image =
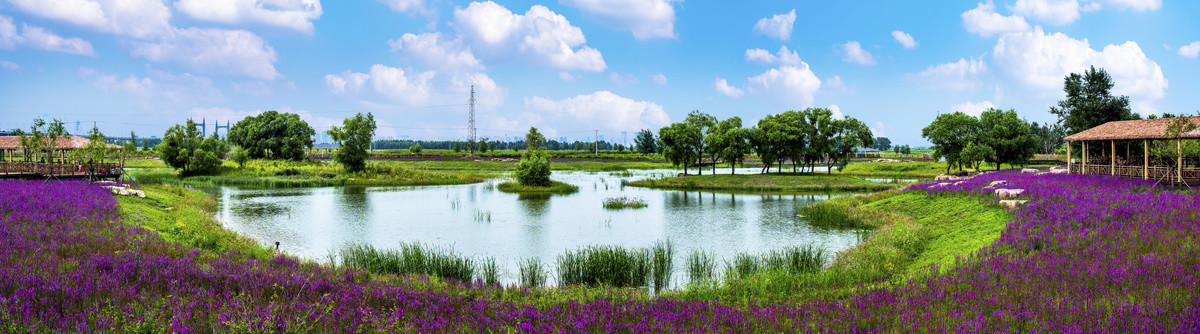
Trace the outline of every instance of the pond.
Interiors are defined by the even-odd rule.
[[[494,257],[501,266],[504,283],[517,280],[517,260],[535,256],[552,265],[563,252],[591,245],[649,246],[660,240],[670,240],[675,248],[675,282],[683,282],[684,257],[692,250],[710,251],[720,259],[730,259],[740,252],[755,254],[792,246],[813,244],[832,253],[856,244],[862,234],[857,231],[819,229],[808,225],[798,213],[799,206],[828,199],[830,195],[798,194],[749,194],[662,190],[623,186],[621,182],[673,174],[678,171],[605,172],[554,172],[551,178],[579,186],[580,192],[568,195],[532,196],[503,193],[495,188],[503,179],[467,185],[404,187],[337,187],[294,189],[244,189],[224,187],[215,190],[221,202],[217,217],[226,227],[270,246],[278,241],[283,252],[322,262],[347,243],[365,243],[380,248],[396,248],[400,242],[418,241],[430,245],[448,247],[461,254],[477,258]],[[605,198],[622,196],[642,199],[649,205],[645,208],[613,210],[601,207]]]

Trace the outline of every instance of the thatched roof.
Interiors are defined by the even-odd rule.
[[[76,135],[71,135],[64,137],[58,138],[54,149],[59,150],[83,149],[90,141],[88,138]],[[16,136],[0,136],[0,149],[21,149],[20,141],[20,137]],[[123,146],[112,144],[107,144],[109,148],[116,149],[123,149]]]
[[[1167,135],[1166,131],[1168,126],[1175,118],[1161,118],[1156,119],[1121,121],[1113,121],[1063,138],[1068,141],[1116,140],[1153,139],[1175,139]],[[1200,129],[1182,134],[1182,138],[1200,138]],[[1200,125],[1200,115],[1186,118],[1194,124]]]

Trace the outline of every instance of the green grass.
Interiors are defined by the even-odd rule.
[[[946,172],[946,163],[938,161],[913,161],[909,162],[857,162],[849,164],[841,170],[839,174],[860,176],[881,177],[922,178],[932,178]]]
[[[164,168],[147,168],[130,171],[130,176],[137,182],[145,184],[186,184],[202,186],[232,186],[266,188],[319,187],[336,186],[404,186],[461,184],[481,182],[491,175],[482,173],[429,171],[407,167],[393,162],[370,162],[365,170],[360,172],[347,172],[339,165],[318,161],[251,160],[242,168],[231,162],[226,161],[217,175],[181,177],[173,170]]]
[[[237,252],[247,256],[262,260],[272,259],[273,254],[272,250],[232,231],[223,228],[211,215],[217,204],[213,197],[200,191],[165,185],[144,185],[138,189],[145,191],[146,198],[130,196],[117,196],[122,221],[157,233],[166,240],[210,252],[212,254],[223,252]]]
[[[469,160],[393,160],[386,163],[417,169],[436,171],[448,171],[483,172],[498,173],[516,171],[517,161]],[[652,161],[627,161],[616,160],[612,161],[551,161],[551,170],[596,172],[611,171],[623,171],[631,169],[666,169],[673,168],[669,163]]]
[[[500,183],[497,188],[502,192],[524,194],[565,194],[577,192],[579,188],[573,185],[557,181],[552,180],[550,187],[529,186],[525,186],[513,181]]]
[[[648,206],[645,200],[640,198],[636,198],[621,196],[623,197],[607,198],[603,200],[603,207],[607,209],[617,210],[629,208],[633,209],[640,208],[644,208]]]
[[[790,192],[866,191],[873,191],[893,189],[900,185],[897,184],[876,183],[845,175],[805,174],[753,174],[731,175],[727,174],[707,175],[699,175],[642,180],[625,183],[630,186],[665,189],[696,190],[740,191]]]
[[[471,259],[460,255],[447,248],[427,246],[413,241],[413,243],[401,243],[398,250],[379,250],[370,245],[358,244],[352,244],[344,246],[339,253],[343,265],[350,268],[366,270],[378,273],[401,275],[411,275],[416,274],[434,276],[466,282],[472,281],[476,272],[475,261]],[[498,282],[498,270],[493,259],[484,261],[482,281]]]

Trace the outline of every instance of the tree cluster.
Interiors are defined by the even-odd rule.
[[[1128,107],[1130,102],[1128,96],[1113,96],[1110,92],[1111,88],[1115,85],[1111,77],[1105,70],[1092,67],[1082,74],[1072,73],[1066,76],[1064,80],[1064,90],[1066,94],[1066,99],[1058,102],[1056,107],[1051,107],[1050,112],[1058,116],[1059,122],[1069,133],[1077,133],[1111,121],[1134,120],[1141,118]]]
[[[957,166],[961,171],[964,167],[978,168],[983,161],[995,163],[997,169],[1003,164],[1023,164],[1032,158],[1037,149],[1039,139],[1032,134],[1030,124],[1021,119],[1014,110],[1005,111],[993,108],[982,113],[979,118],[960,112],[939,115],[931,124],[922,130],[922,136],[934,144],[934,158],[944,158],[947,162],[947,174],[952,166]]]
[[[175,125],[168,129],[161,142],[156,148],[162,159],[167,165],[180,170],[183,175],[211,174],[217,172],[229,150],[228,144],[215,135],[205,138],[193,121],[189,119],[185,125]]]
[[[296,114],[292,113],[279,113],[272,110],[253,116],[249,116],[238,122],[229,130],[228,137],[229,141],[245,150],[247,157],[255,159],[276,159],[301,160],[305,158],[305,150],[313,147],[313,137],[316,131],[311,127]]]

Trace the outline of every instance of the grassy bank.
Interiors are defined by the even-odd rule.
[[[625,184],[631,186],[664,189],[698,190],[737,191],[798,192],[859,191],[873,191],[893,189],[900,185],[894,184],[876,183],[849,176],[835,174],[829,175],[819,173],[815,174],[755,174],[733,175],[726,174],[708,175],[699,175],[680,177],[671,177],[633,181]]]
[[[943,161],[906,161],[904,162],[859,162],[851,163],[841,170],[841,174],[866,177],[928,179],[947,172],[947,164]],[[1053,166],[1041,164],[1032,164],[1028,165],[1002,165],[1001,168],[1043,167]],[[985,171],[995,170],[996,166],[991,164],[980,165],[980,170]],[[950,167],[950,173],[958,171],[958,167]]]
[[[312,161],[251,160],[241,167],[227,160],[218,174],[182,177],[172,169],[164,168],[146,168],[130,171],[130,175],[135,181],[145,184],[187,184],[203,186],[233,186],[275,188],[339,186],[402,186],[463,184],[480,182],[495,175],[482,171],[457,171],[453,172],[433,171],[413,168],[390,162],[369,162],[365,171],[349,173],[339,165],[327,162]]]
[[[122,222],[154,232],[167,241],[210,252],[210,255],[222,252],[236,252],[261,260],[268,260],[274,255],[271,249],[261,246],[251,239],[226,229],[212,217],[212,213],[216,208],[216,200],[209,194],[196,190],[191,190],[176,186],[164,185],[143,185],[138,189],[145,192],[146,198],[131,196],[117,196],[117,202],[120,208],[120,218]]]
[[[533,186],[526,186],[514,181],[503,182],[497,185],[497,189],[503,192],[522,194],[567,194],[577,192],[580,190],[577,186],[557,181],[550,180],[551,185],[547,187]]]

